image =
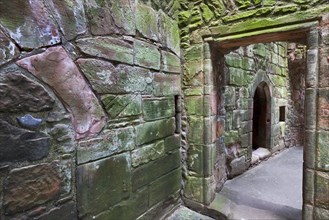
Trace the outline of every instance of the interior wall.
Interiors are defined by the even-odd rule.
[[[0,219],[59,219],[106,219],[151,219],[167,212],[180,202],[179,192],[181,187],[180,140],[180,99],[181,87],[180,44],[178,24],[175,20],[178,12],[177,4],[171,4],[167,1],[146,1],[124,0],[107,1],[81,0],[74,1],[40,0],[26,1],[15,0],[1,2],[0,7],[0,189]]]

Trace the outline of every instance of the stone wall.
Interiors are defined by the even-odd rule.
[[[174,18],[178,14],[177,5],[174,1],[139,1],[125,0],[109,1],[79,0],[75,1],[43,0],[24,1],[14,0],[0,3],[0,168],[0,219],[58,219],[58,215],[65,219],[136,219],[149,219],[167,212],[179,202],[179,193],[181,186],[180,141],[180,71],[180,43],[178,26]]]
[[[229,176],[234,176],[240,174],[250,166],[252,151],[253,113],[255,99],[254,99],[256,88],[263,82],[267,83],[270,90],[269,104],[271,115],[267,116],[270,121],[270,127],[268,131],[268,144],[259,147],[267,148],[272,153],[285,147],[285,137],[286,121],[279,121],[279,108],[284,107],[288,113],[288,102],[289,84],[287,58],[287,43],[271,43],[269,44],[257,44],[239,48],[225,55],[225,68],[222,70],[227,77],[224,83],[225,128],[224,141],[227,153]]]

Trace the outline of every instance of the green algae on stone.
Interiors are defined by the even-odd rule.
[[[239,9],[242,9],[247,8],[251,6],[252,6],[251,0],[235,0],[235,1],[239,7]]]
[[[200,3],[200,7],[202,14],[202,16],[205,22],[207,23],[214,17],[214,13],[212,11],[206,4],[202,3],[201,5]]]
[[[160,42],[163,46],[168,48],[178,56],[180,56],[180,30],[176,21],[172,19],[163,12],[161,10],[159,13],[159,25],[158,23],[159,29],[159,36]]]
[[[185,102],[185,107],[189,115],[196,115],[200,116],[204,115],[203,100],[203,96],[188,96],[184,98]]]
[[[145,164],[149,162],[157,159],[163,156],[164,156],[165,152],[164,141],[158,141],[160,142],[152,143],[152,144],[141,147],[133,151],[132,151],[131,155],[132,159],[132,165],[133,167],[137,167],[141,165]]]
[[[184,196],[189,199],[196,201],[203,201],[203,180],[205,180],[201,177],[198,177],[188,176],[186,182],[184,193]]]
[[[322,131],[318,133],[318,143],[317,156],[318,160],[317,165],[318,168],[324,170],[329,171],[329,154],[327,146],[328,146],[329,140],[329,132]]]
[[[126,41],[117,38],[109,37],[96,37],[94,38],[84,38],[77,40],[77,46],[82,52],[86,54],[103,58],[110,60],[122,62],[122,63],[133,64],[134,56],[134,50],[133,45]]]
[[[149,43],[143,41],[137,40],[134,41],[135,55],[135,64],[139,65],[140,66],[152,69],[159,70],[160,68],[160,60],[161,56],[159,51],[157,47]]]
[[[203,133],[204,125],[203,127],[204,121],[203,116],[190,116],[188,119],[189,127],[188,140],[190,144],[198,144],[202,145],[204,142],[204,131]]]
[[[144,119],[147,121],[158,119],[173,117],[175,114],[175,105],[174,100],[173,98],[159,99],[150,98],[146,99],[143,99],[143,111]]]
[[[143,4],[137,4],[136,11],[136,27],[139,32],[145,37],[154,40],[154,41],[158,41],[158,16],[156,12],[150,7]]]
[[[175,55],[169,52],[163,51],[161,51],[163,64],[163,69],[161,69],[165,72],[174,73],[180,73],[181,71],[181,62],[179,58]]]

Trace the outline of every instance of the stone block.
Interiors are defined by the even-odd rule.
[[[203,58],[203,45],[201,44],[196,44],[198,45],[194,45],[185,50],[184,58],[187,63],[194,61],[202,62]]]
[[[316,144],[316,134],[315,132],[305,131],[304,143],[304,152],[303,156],[304,161],[304,165],[308,168],[314,169],[315,167],[315,161],[316,149],[314,149]]]
[[[152,90],[152,74],[146,69],[124,65],[114,66],[112,63],[94,59],[79,59],[77,62],[80,67],[82,71],[88,79],[92,86],[94,90],[100,94],[118,94],[135,93],[139,92],[143,94],[150,94]]]
[[[204,121],[203,117],[191,116],[188,119],[189,127],[188,140],[190,144],[201,144],[201,146],[204,142]]]
[[[148,163],[151,161],[153,161],[165,155],[165,148],[164,141],[160,141],[155,143],[141,147],[131,152],[132,161],[132,165],[133,167],[137,167],[144,164]]]
[[[224,142],[226,145],[236,143],[240,141],[239,132],[237,131],[231,130],[233,131],[225,132],[224,137]]]
[[[309,169],[307,169],[304,171],[303,180],[303,199],[304,203],[309,204],[313,204],[314,198],[314,171]]]
[[[117,61],[122,63],[133,64],[134,60],[134,50],[133,46],[130,42],[122,40],[117,38],[111,37],[96,37],[92,38],[83,38],[76,41],[79,49],[84,53],[89,55],[107,59],[113,61]]]
[[[241,126],[239,130],[239,134],[241,135],[252,132],[253,128],[253,121],[244,121],[246,122],[241,122],[240,124]]]
[[[230,166],[230,170],[229,177],[232,178],[235,176],[242,174],[247,168],[246,163],[246,158],[245,156],[241,156],[243,157],[235,158],[232,162],[231,160]]]
[[[163,64],[163,69],[161,69],[165,72],[174,73],[180,73],[181,71],[181,62],[179,58],[180,57],[178,57],[172,53],[164,51],[161,51]]]
[[[185,107],[188,114],[189,115],[195,115],[200,116],[204,115],[204,96],[188,96],[184,98],[185,103]]]
[[[153,93],[156,96],[167,96],[180,95],[181,91],[181,77],[182,76],[178,75],[159,73],[154,73],[153,88],[154,88]]]
[[[48,111],[52,109],[55,102],[53,98],[43,85],[38,82],[39,81],[34,81],[24,75],[24,71],[16,66],[12,65],[7,68],[4,68],[0,73],[0,112],[22,112],[26,111],[31,112]]]
[[[329,219],[329,210],[327,209],[319,208],[315,208],[314,213],[314,219],[320,220]]]
[[[188,155],[187,162],[188,166],[188,170],[193,172],[195,176],[196,175],[199,176],[203,176],[204,171],[203,173],[204,168],[203,146],[199,145],[192,145],[190,144],[187,155]]]
[[[151,206],[155,205],[155,204],[165,200],[180,189],[181,187],[181,169],[176,169],[170,173],[164,176],[163,176],[152,183],[150,184],[149,191],[149,205]]]
[[[180,154],[179,150],[174,152],[164,157],[158,159],[152,162],[146,164],[137,168],[132,171],[132,187],[133,191],[135,191],[140,188],[152,182],[167,173],[179,167],[180,165]]]
[[[320,58],[319,75],[319,87],[323,88],[329,86],[329,78],[328,74],[329,70],[329,59],[328,61],[329,53],[329,47],[325,47],[320,49],[320,55],[319,60]]]
[[[76,134],[75,136],[77,140],[86,137],[95,135],[102,130],[105,124],[105,114],[97,98],[91,89],[78,68],[71,58],[69,56],[63,47],[60,46],[48,48],[45,52],[25,58],[17,62],[17,64],[25,68],[52,88],[61,99],[69,111],[72,115],[72,123]]]
[[[169,119],[165,119],[151,122],[147,122],[143,124],[136,126],[136,144],[139,145],[145,144],[153,141],[156,140],[164,138],[174,134],[175,130],[175,118],[171,118]]]
[[[61,181],[60,176],[58,172],[57,165],[57,161],[51,164],[47,163],[29,166],[28,167],[18,168],[11,170],[4,184],[3,201],[3,206],[6,214],[13,214],[19,212],[24,211],[49,201],[53,200],[58,197],[61,191]]]
[[[181,136],[178,134],[171,136],[165,139],[164,142],[165,147],[165,151],[168,152],[179,149],[181,144]]]
[[[225,86],[225,96],[224,94],[225,100],[225,107],[230,108],[234,108],[236,105],[236,98],[235,87],[231,86],[227,86],[226,88]]]
[[[77,160],[78,164],[80,164],[99,159],[107,157],[111,155],[127,151],[134,149],[135,145],[134,140],[135,136],[133,127],[126,127],[128,128],[123,128],[111,130],[106,130],[100,135],[96,138],[93,138],[88,140],[80,141],[77,148]]]
[[[50,46],[56,44],[60,42],[60,36],[55,23],[49,15],[44,1],[32,0],[34,1],[26,1],[14,0],[12,1],[7,1],[3,3],[0,9],[0,22],[3,27],[7,30],[10,36],[20,47],[25,48],[31,49],[38,48],[44,46]]]
[[[108,211],[106,211],[96,216],[95,219],[105,219],[103,220],[112,219],[135,219],[144,212],[148,209],[148,188],[144,188],[139,191],[135,192],[129,199],[130,200],[123,201],[113,207]]]
[[[172,117],[175,115],[175,105],[174,100],[173,98],[159,99],[150,98],[146,99],[143,99],[143,110],[144,120],[148,121],[165,118]]]
[[[86,0],[84,6],[85,4],[85,12],[89,20],[90,30],[93,35],[107,35],[117,33],[115,34],[134,35],[136,33],[135,29],[136,24],[135,23],[135,1],[129,0],[102,1]]]
[[[329,209],[329,175],[328,173],[320,172],[316,172],[315,175],[315,205],[317,206],[325,209]]]
[[[1,150],[0,159],[0,163],[7,162],[12,162],[35,161],[40,160],[46,157],[49,153],[51,143],[50,141],[50,137],[44,133],[31,131],[19,128],[12,125],[7,122],[0,119],[0,152]]]
[[[241,69],[233,68],[229,68],[229,85],[238,86],[248,86],[251,82],[252,84],[253,76],[247,71],[245,71]]]
[[[162,11],[160,11],[159,14],[159,25],[158,23],[159,29],[159,34],[160,42],[163,46],[168,48],[178,56],[180,57],[180,31],[178,25],[176,21],[172,19]]]
[[[72,219],[77,219],[78,217],[77,218],[76,206],[74,202],[69,202],[65,204],[55,208],[51,209],[47,212],[38,217],[34,218],[37,220],[58,220],[59,216],[60,216],[61,219],[66,220]]]
[[[129,153],[119,155],[82,165],[78,166],[77,171],[77,197],[79,218],[83,217],[90,219],[94,216],[109,209],[110,207],[115,205],[121,201],[128,198],[130,194],[130,180],[131,176],[130,167],[131,162]]]
[[[324,130],[328,130],[329,132],[329,90],[327,89],[321,89],[319,90],[318,109],[318,125],[319,129]]]
[[[67,40],[71,40],[73,39],[78,35],[85,33],[87,28],[87,23],[84,11],[83,0],[72,1],[68,0],[52,0],[47,2],[49,4],[52,11],[53,11],[53,15],[59,25],[62,32]]]
[[[143,41],[137,40],[134,41],[135,55],[135,64],[144,67],[156,70],[159,70],[160,68],[161,55],[158,48],[155,46],[149,43]]]
[[[149,39],[151,39],[155,41],[158,41],[158,16],[155,10],[154,10],[150,7],[146,5],[138,3],[136,7],[136,13],[135,11],[136,19],[136,28],[139,33],[143,36]]]
[[[317,143],[317,148],[316,152],[317,158],[317,167],[322,170],[329,171],[329,152],[328,148],[329,138],[329,132],[318,132]]]
[[[204,197],[203,190],[203,182],[204,178],[202,177],[198,177],[188,176],[186,180],[186,183],[184,193],[184,197],[185,197],[194,201],[201,202],[202,202]]]
[[[125,117],[133,116],[137,116],[142,114],[142,100],[141,95],[132,95],[128,94],[130,95],[116,95],[118,96],[110,95],[105,95],[101,97],[103,103],[106,111],[108,114],[110,119],[120,118]]]
[[[19,56],[20,52],[19,50],[12,40],[6,36],[3,32],[0,31],[0,65],[6,63]]]

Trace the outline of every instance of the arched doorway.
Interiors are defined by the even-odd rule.
[[[257,87],[254,94],[253,101],[253,124],[252,147],[254,151],[258,148],[270,148],[270,144],[271,112],[271,100],[269,87],[266,82],[261,82]]]

